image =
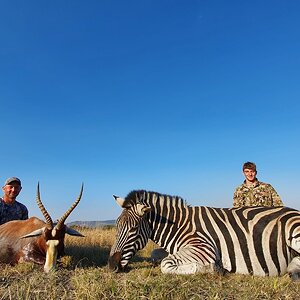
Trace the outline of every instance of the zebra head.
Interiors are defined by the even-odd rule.
[[[129,201],[129,202],[121,198],[114,196],[116,201],[123,209],[122,213],[118,218],[116,222],[116,230],[117,228],[116,238],[115,242],[111,249],[110,256],[108,262],[109,269],[115,272],[122,271],[128,263],[131,258],[136,254],[136,252],[144,248],[146,245],[151,232],[149,224],[146,217],[147,213],[152,209],[150,207],[141,203]]]

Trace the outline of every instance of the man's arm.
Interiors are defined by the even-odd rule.
[[[28,219],[28,209],[26,207],[25,205],[22,213],[22,220],[24,220]]]
[[[273,185],[269,185],[271,195],[273,206],[284,206],[282,201],[280,197],[276,191],[272,186]]]
[[[234,193],[233,200],[233,207],[239,207],[243,206],[241,204],[241,200],[238,195],[239,194],[238,192],[238,188],[237,188]]]

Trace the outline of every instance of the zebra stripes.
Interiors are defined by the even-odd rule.
[[[116,272],[123,269],[138,250],[142,249],[147,243],[149,238],[170,254],[161,261],[161,270],[165,273],[186,274],[217,271],[223,274],[228,272],[264,276],[274,276],[289,272],[296,280],[300,275],[300,212],[291,208],[281,207],[268,208],[264,207],[224,208],[200,207],[190,207],[182,198],[141,190],[130,192],[124,200],[118,197],[114,197],[119,205],[124,208],[117,222],[117,232],[116,241],[111,250],[109,261],[109,267]]]

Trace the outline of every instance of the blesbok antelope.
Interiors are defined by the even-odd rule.
[[[55,269],[58,257],[64,255],[64,240],[65,234],[76,236],[83,236],[81,233],[65,225],[64,223],[68,217],[78,204],[82,196],[83,190],[83,184],[79,196],[73,204],[56,223],[53,222],[51,217],[45,208],[40,198],[39,183],[37,189],[36,201],[46,221],[45,222],[36,217],[32,217],[26,220],[17,220],[8,222],[0,226],[0,263],[7,263],[13,265],[23,262],[32,262],[44,265],[44,271],[47,273]]]

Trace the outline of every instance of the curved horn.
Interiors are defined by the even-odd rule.
[[[83,191],[83,184],[82,182],[81,190],[79,195],[77,199],[73,204],[65,213],[60,219],[55,227],[55,228],[59,230],[62,226],[67,218],[75,208],[78,204],[81,198]]]
[[[40,198],[39,182],[38,181],[37,192],[36,199],[38,206],[40,209],[42,213],[46,220],[46,223],[51,226],[52,229],[53,227],[53,222],[50,215],[49,214],[42,203],[41,199]]]

